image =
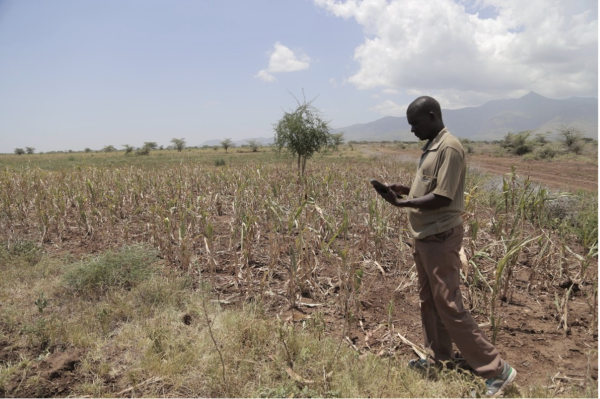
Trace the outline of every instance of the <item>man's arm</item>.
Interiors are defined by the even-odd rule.
[[[412,199],[399,199],[394,189],[383,195],[382,196],[385,200],[391,204],[398,207],[405,207],[421,209],[436,209],[450,205],[450,203],[453,201],[449,198],[431,193],[424,196]]]

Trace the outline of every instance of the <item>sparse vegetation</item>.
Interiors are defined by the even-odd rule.
[[[366,180],[375,177],[384,181],[410,181],[417,162],[395,144],[384,149],[393,156],[364,157],[370,147],[355,143],[352,158],[316,157],[314,173],[296,180],[296,158],[266,152],[223,155],[208,148],[150,157],[127,157],[111,153],[76,156],[70,165],[64,153],[30,157],[4,156],[0,184],[0,304],[0,393],[4,396],[218,396],[421,397],[482,395],[483,381],[462,370],[443,370],[425,377],[405,368],[413,350],[397,334],[419,343],[420,339],[417,281],[410,252],[406,213],[386,206],[371,190]],[[464,248],[467,262],[463,275],[465,302],[479,323],[495,323],[485,329],[510,359],[524,359],[537,379],[524,372],[505,396],[597,397],[593,367],[597,359],[597,193],[587,191],[564,193],[538,186],[517,169],[497,179],[473,168],[467,174]],[[75,371],[57,371],[52,385],[41,362],[53,363],[68,355]],[[565,364],[556,356],[532,357],[531,348],[566,354],[573,374],[556,374]],[[403,143],[408,150],[418,153],[419,143]],[[58,394],[59,381],[67,390]]]

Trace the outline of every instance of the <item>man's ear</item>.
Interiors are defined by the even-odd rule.
[[[433,111],[429,111],[428,115],[430,119],[430,121],[434,121],[437,117],[435,113]]]

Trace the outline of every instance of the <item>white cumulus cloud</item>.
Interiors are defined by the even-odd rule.
[[[355,48],[354,58],[359,69],[347,80],[360,89],[386,88],[429,94],[452,101],[452,106],[471,105],[480,100],[524,94],[532,90],[551,97],[586,96],[598,96],[598,0],[438,0],[434,1],[420,0],[314,0],[315,4],[344,19],[354,19],[364,30],[365,40]]]
[[[293,72],[303,70],[309,68],[311,62],[310,58],[304,54],[296,54],[290,49],[279,42],[275,42],[274,49],[269,54],[269,64],[267,68],[259,71],[255,77],[267,82],[275,81],[277,79],[271,74],[275,73],[288,72]]]
[[[266,71],[268,70],[261,70],[254,76],[266,82],[271,82],[276,81],[276,78],[268,72]]]
[[[406,110],[409,104],[400,105],[390,100],[386,100],[372,108],[372,110],[386,116],[405,116]]]

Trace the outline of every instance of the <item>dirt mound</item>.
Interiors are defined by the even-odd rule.
[[[49,355],[44,359],[33,365],[31,369],[25,373],[15,373],[12,379],[6,386],[6,392],[0,392],[3,397],[47,397],[66,396],[71,392],[71,388],[80,381],[76,373],[76,366],[79,364],[83,351],[79,349],[73,349],[65,352],[56,352]],[[18,358],[18,352],[12,352],[11,356],[16,355]],[[3,363],[6,359],[4,356],[1,358]]]

